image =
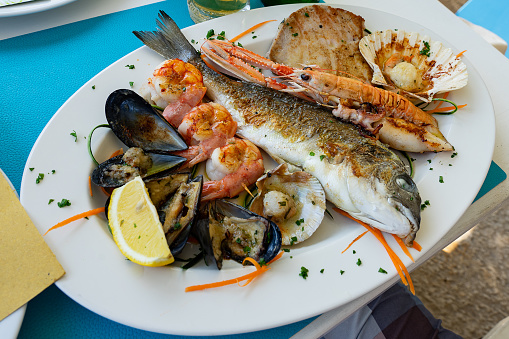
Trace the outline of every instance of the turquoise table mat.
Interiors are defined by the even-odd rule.
[[[179,27],[183,28],[193,24],[187,11],[186,0],[169,0],[58,27],[10,39],[0,41],[0,63],[3,67],[0,73],[2,88],[0,92],[0,145],[2,149],[0,160],[0,168],[5,172],[19,192],[23,169],[31,149],[41,131],[61,105],[88,80],[115,61],[143,45],[133,34],[132,30],[153,30],[158,10],[164,10],[174,18]],[[62,293],[56,286],[52,285],[28,303],[26,314],[19,334],[19,338],[168,338],[183,338],[143,331],[119,324],[104,318],[84,308]],[[310,323],[315,317],[303,321],[269,330],[245,334],[241,338],[288,338]],[[507,177],[505,173],[493,162],[487,178],[477,198],[483,195]],[[251,8],[263,7],[260,0],[251,0]],[[230,338],[233,336],[221,336],[220,338]]]
[[[483,27],[491,31],[496,34],[507,42],[509,42],[509,28],[507,24],[509,15],[509,2],[506,0],[470,0],[457,11],[457,15],[475,24]],[[509,48],[505,54],[509,58]]]

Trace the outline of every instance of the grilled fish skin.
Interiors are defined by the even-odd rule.
[[[208,68],[171,18],[165,12],[160,12],[157,24],[160,30],[152,32],[133,32],[146,45],[166,58],[177,58],[195,65],[202,73],[208,96],[213,100],[225,106],[238,123],[238,134],[262,148],[278,162],[287,162],[299,167],[317,177],[323,186],[329,201],[352,216],[386,232],[396,234],[404,239],[407,245],[411,245],[420,226],[420,207],[421,201],[417,187],[406,171],[403,162],[383,144],[373,139],[364,137],[359,129],[352,125],[331,117],[329,111],[315,104],[304,101],[288,94],[250,83],[233,80]]]

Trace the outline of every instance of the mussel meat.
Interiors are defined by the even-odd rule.
[[[218,268],[222,269],[223,259],[232,259],[241,263],[247,256],[259,262],[267,263],[277,255],[281,247],[281,232],[275,223],[240,206],[225,200],[219,199],[210,202],[200,208],[199,217],[192,230],[194,236],[199,242],[204,252],[205,261],[207,265],[215,262]]]
[[[138,94],[132,90],[124,89],[120,89],[111,93],[107,99],[105,106],[105,110],[106,118],[114,134],[125,144],[129,147],[137,147],[142,148],[146,152],[166,154],[174,151],[178,151],[187,149],[187,145],[175,128],[168,123],[165,118]]]
[[[187,242],[194,219],[197,213],[203,184],[203,176],[199,175],[195,179],[182,181],[174,193],[158,210],[160,220],[163,226],[163,230],[166,235],[166,238],[172,254],[177,255],[182,251]],[[175,182],[175,177],[169,182],[172,187]],[[147,188],[151,194],[150,188],[151,185],[149,184]]]
[[[115,188],[123,185],[138,176],[144,178],[149,177],[158,173],[170,170],[186,161],[183,157],[166,154],[145,153],[141,148],[134,147],[129,149],[123,154],[109,159],[102,163],[92,172],[91,181],[95,184],[102,187],[110,187]]]

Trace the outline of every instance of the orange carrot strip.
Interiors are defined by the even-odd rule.
[[[88,179],[88,184],[90,196],[92,197],[93,195],[91,180],[91,176],[89,176]]]
[[[45,235],[49,232],[55,229],[59,228],[79,219],[97,214],[98,214],[105,211],[105,207],[101,207],[78,214],[63,221],[58,223],[49,229],[43,234]]]
[[[268,20],[255,25],[247,30],[241,33],[232,39],[230,39],[231,42],[235,42],[236,41],[250,32],[262,26],[267,23],[274,21],[277,21],[275,20]]]
[[[394,234],[393,235],[393,236],[400,246],[403,251],[412,261],[413,262],[415,262],[407,246],[405,245],[400,237]]]
[[[423,249],[422,248],[420,244],[419,244],[415,241],[413,241],[413,245],[412,249],[413,248],[419,252]]]
[[[367,233],[370,231],[365,231],[365,232],[356,237],[341,253],[343,253],[347,250],[357,241],[361,238]]]
[[[109,197],[111,194],[112,193],[105,188],[104,187],[100,187],[101,191],[107,196]]]
[[[112,158],[119,155],[123,154],[123,148],[119,148],[121,149],[117,150],[111,154],[110,158]]]
[[[185,292],[189,292],[219,287],[225,286],[237,283],[241,287],[248,285],[253,279],[271,268],[267,266],[260,266],[254,259],[250,258],[246,258],[243,263],[247,261],[251,262],[256,268],[256,271],[247,274],[240,277],[212,283],[197,285],[189,286],[185,288]],[[270,261],[267,265],[272,263],[280,258],[283,254],[282,250],[277,256]],[[245,280],[249,280],[246,283],[241,285],[240,282]]]
[[[284,252],[282,251],[280,251],[279,254],[266,264],[268,265],[272,264],[272,263],[281,258]]]
[[[390,247],[383,236],[382,232],[357,219],[354,218],[344,211],[337,208],[332,208],[337,212],[357,222],[363,226],[375,236],[382,244],[386,250],[398,273],[404,284],[409,286],[410,291],[415,295],[415,290],[411,279],[409,273],[399,257],[395,253]]]
[[[456,58],[458,58],[462,56],[467,50],[465,50],[461,52],[456,55]]]
[[[263,267],[253,272],[247,274],[240,277],[226,280],[218,282],[211,283],[199,285],[195,285],[191,286],[185,288],[185,292],[188,292],[202,290],[204,289],[220,287],[233,284],[238,283],[241,281],[253,278],[270,269],[269,267]]]
[[[440,107],[439,108],[439,104],[437,107],[431,110],[425,112],[429,114],[430,114],[438,112],[442,112],[454,109],[454,106]],[[464,105],[457,105],[457,109],[459,109],[463,108],[467,106],[467,104],[462,104]]]

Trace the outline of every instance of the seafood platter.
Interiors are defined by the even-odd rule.
[[[259,15],[240,13],[179,30],[168,13],[154,13],[154,31],[133,31],[145,46],[128,54],[92,78],[63,105],[41,133],[27,161],[21,189],[22,202],[67,273],[56,285],[79,304],[115,322],[154,332],[184,335],[215,335],[251,332],[280,326],[315,316],[355,300],[381,285],[401,278],[413,290],[409,274],[416,260],[422,257],[451,229],[474,199],[489,169],[494,143],[494,114],[487,88],[461,48],[429,29],[401,17],[362,7],[342,7],[289,5],[256,10]],[[47,198],[60,197],[69,204],[54,214],[40,204],[41,185]],[[31,168],[59,174],[59,184],[51,185],[52,175],[36,186]],[[199,320],[199,326],[188,327],[189,316]],[[339,22],[332,28],[325,24],[332,17]],[[312,41],[321,48],[309,47]]]

